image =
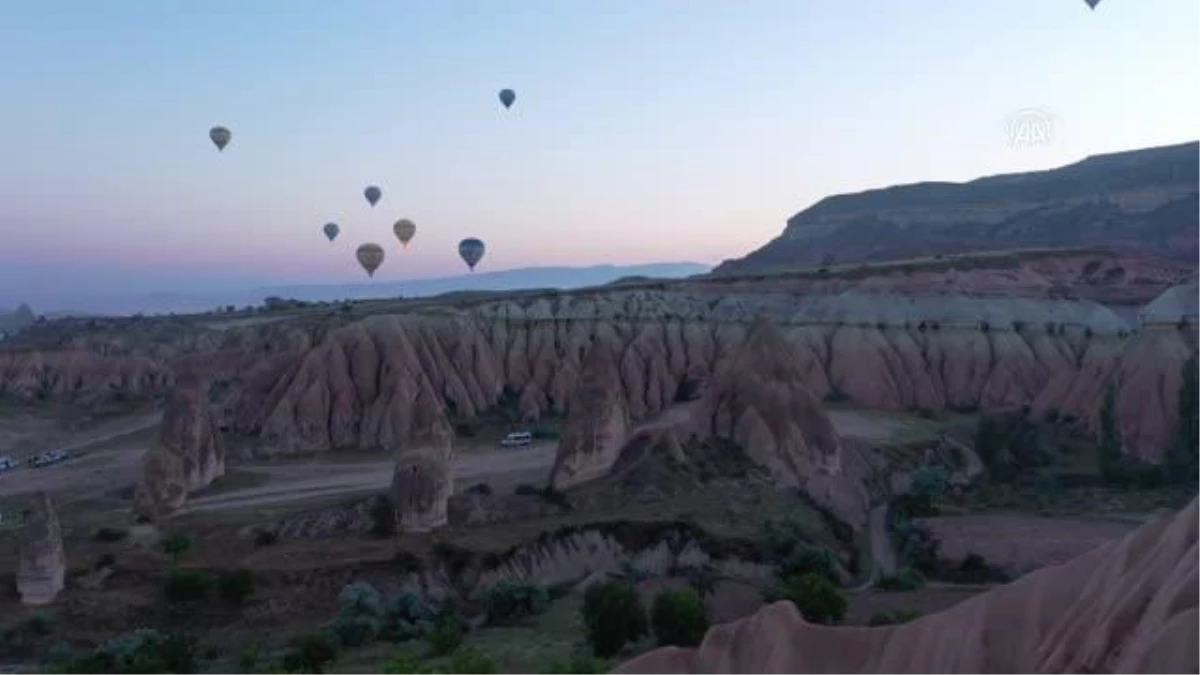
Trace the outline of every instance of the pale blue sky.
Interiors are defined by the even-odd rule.
[[[777,235],[790,215],[829,194],[922,180],[963,180],[986,174],[1056,166],[1096,153],[1200,138],[1200,4],[1195,0],[1103,0],[1094,12],[1081,0],[339,0],[4,0],[0,5],[0,121],[7,132],[0,172],[0,307],[37,291],[65,293],[147,287],[186,290],[245,284],[366,280],[351,258],[358,243],[377,240],[389,253],[376,278],[392,279],[459,274],[456,241],[477,235],[490,245],[480,270],[542,264],[692,260],[711,263],[741,255]],[[1041,148],[1011,148],[1004,119],[1023,107],[1053,115],[1052,142]],[[390,223],[401,216],[415,220],[419,232],[408,253],[398,254]],[[206,136],[214,123],[231,127],[234,142],[219,155]],[[379,206],[369,210],[360,192],[372,182],[385,191]],[[328,219],[341,223],[343,236],[330,245],[319,231]],[[517,90],[517,103],[505,112],[495,98],[503,86]]]

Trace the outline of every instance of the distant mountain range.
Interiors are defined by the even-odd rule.
[[[391,282],[343,284],[304,284],[272,286],[200,294],[184,293],[157,293],[88,299],[74,304],[81,311],[70,313],[79,316],[86,314],[181,313],[205,311],[228,305],[242,306],[260,304],[268,297],[313,301],[399,297],[425,297],[458,291],[504,291],[540,288],[568,289],[606,284],[628,277],[678,278],[707,273],[711,267],[699,263],[681,262],[634,265],[602,265],[582,267],[533,267],[448,277]],[[46,312],[47,316],[68,312]]]
[[[740,259],[725,261],[713,271],[717,275],[755,273],[832,263],[845,263],[1002,249],[1094,245],[1133,249],[1182,260],[1195,261],[1198,255],[1198,209],[1200,205],[1200,143],[1189,143],[1099,155],[1053,170],[991,176],[964,183],[925,182],[828,197],[790,218],[782,235]]]

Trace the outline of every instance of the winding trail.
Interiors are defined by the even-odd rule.
[[[871,571],[866,580],[860,585],[846,589],[850,593],[858,593],[867,591],[880,579],[895,574],[897,567],[895,555],[887,529],[888,504],[885,503],[875,507],[870,511],[868,525],[868,546],[871,558]]]

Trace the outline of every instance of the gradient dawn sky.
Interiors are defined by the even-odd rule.
[[[0,180],[0,307],[44,292],[191,291],[255,284],[367,281],[352,257],[358,243],[377,240],[389,251],[377,280],[464,274],[455,246],[461,237],[480,236],[490,245],[480,271],[537,265],[690,260],[709,263],[742,255],[780,233],[787,217],[827,195],[922,180],[965,180],[981,175],[1062,165],[1092,154],[1200,138],[1200,4],[1195,0],[1102,0],[1094,11],[1081,0],[375,0],[4,0],[0,5],[0,122],[7,131]],[[1042,110],[1053,120],[1048,144],[1013,148],[1004,121],[1022,108]],[[415,220],[419,231],[409,251],[400,255],[390,225],[401,216]],[[232,128],[232,145],[218,154],[206,135],[215,123]],[[361,194],[368,183],[383,187],[383,201],[370,210]],[[319,230],[327,220],[342,224],[342,236],[331,245]],[[504,86],[517,90],[517,104],[506,112],[496,98]]]

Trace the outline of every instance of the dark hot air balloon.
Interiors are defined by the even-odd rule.
[[[468,238],[462,240],[458,246],[458,251],[460,256],[469,267],[472,272],[483,256],[486,248],[484,242],[476,238]]]
[[[516,96],[514,91],[510,89],[504,89],[499,92],[499,99],[506,109],[510,108],[515,101]]]
[[[329,241],[333,241],[338,236],[340,229],[336,223],[330,222],[323,225],[323,232]]]
[[[221,152],[231,140],[231,134],[230,130],[222,126],[215,126],[210,129],[209,134],[210,139]]]
[[[394,224],[393,229],[394,233],[397,238],[405,248],[415,235],[416,227],[412,221],[407,219],[400,219]]]
[[[374,207],[381,197],[382,193],[380,188],[376,186],[369,186],[364,189],[364,196],[370,205]]]
[[[356,257],[359,263],[371,278],[375,272],[379,268],[384,259],[384,250],[380,245],[373,243],[366,243],[359,246],[356,252]]]

